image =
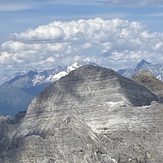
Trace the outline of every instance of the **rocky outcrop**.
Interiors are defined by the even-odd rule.
[[[163,109],[162,105],[151,101],[158,101],[157,97],[144,86],[138,83],[119,75],[111,69],[107,69],[90,65],[81,67],[47,87],[43,92],[34,99],[28,109],[24,118],[19,119],[19,123],[10,124],[6,133],[8,140],[0,156],[0,161],[4,163],[41,162],[75,163],[79,162],[90,163],[138,163],[160,163],[163,159],[163,154],[159,151],[163,151],[163,143],[162,136],[163,132],[162,123]]]
[[[132,79],[139,82],[143,84],[154,93],[159,96],[163,97],[163,82],[158,79],[152,74],[148,71],[144,70],[136,74],[132,77]]]

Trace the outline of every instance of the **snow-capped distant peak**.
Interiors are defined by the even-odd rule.
[[[32,82],[34,86],[39,85],[43,83],[51,83],[55,81],[60,79],[62,77],[66,75],[72,71],[78,68],[83,65],[86,65],[87,63],[83,61],[76,61],[76,62],[69,66],[66,67],[68,68],[64,68],[58,67],[55,69],[55,68],[50,70],[46,70],[35,75],[32,81]]]
[[[23,88],[30,88],[35,86],[39,86],[43,84],[43,85],[47,85],[55,81],[60,79],[62,77],[66,75],[72,71],[78,68],[83,65],[90,64],[83,61],[76,61],[76,62],[69,66],[63,67],[57,67],[49,70],[45,70],[39,73],[37,69],[34,69],[28,72],[25,72],[17,73],[17,76],[15,76],[9,81],[8,82],[16,87]],[[3,83],[3,81],[0,81],[1,82]]]
[[[82,66],[82,65],[86,65],[87,63],[83,61],[76,61],[76,62],[72,64],[72,65],[67,67],[67,71],[68,73]]]
[[[153,74],[159,79],[163,81],[163,64],[153,64],[148,62],[143,59],[137,64],[137,65],[131,68],[123,69],[121,69],[117,72],[122,75],[130,78],[135,74],[143,70],[146,70]]]
[[[54,75],[52,75],[48,78],[47,79],[47,83],[49,81],[50,82],[58,80],[62,77],[68,74],[66,71],[62,71]]]

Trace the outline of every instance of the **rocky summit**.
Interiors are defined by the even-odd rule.
[[[139,82],[143,84],[155,94],[161,97],[163,97],[163,82],[154,76],[153,74],[146,70],[142,70],[144,71],[141,71],[138,73],[132,76],[132,79]]]
[[[0,162],[5,163],[93,163],[162,163],[163,157],[163,129],[162,124],[163,108],[162,104],[158,103],[159,98],[143,85],[121,76],[112,70],[92,65],[85,65],[63,77],[46,88],[40,95],[36,96],[28,108],[26,115],[21,116],[16,120],[11,120],[7,117],[0,117],[0,131],[2,131],[0,137]]]

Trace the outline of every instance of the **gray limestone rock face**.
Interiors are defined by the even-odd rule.
[[[110,69],[103,68],[90,65],[86,65],[81,67],[47,87],[40,95],[36,96],[29,107],[25,116],[16,123],[10,124],[5,133],[7,140],[4,148],[0,155],[0,162],[5,163],[23,163],[27,162],[38,163],[48,163],[52,162],[57,163],[130,163],[160,163],[163,158],[163,141],[162,137],[163,131],[162,123],[163,109],[162,105],[151,101],[158,101],[157,96],[152,93],[144,86],[127,78],[123,77]]]
[[[10,145],[7,153],[3,159],[4,162],[13,162],[17,163],[28,162],[38,162],[45,163],[49,162],[53,163],[55,162],[59,163],[72,162],[76,163],[77,162],[81,162],[92,163],[97,162],[110,163],[114,163],[112,157],[111,153],[106,149],[104,145],[102,145],[99,137],[93,132],[91,128],[86,125],[85,123],[74,116],[67,116],[61,117],[56,118],[55,122],[51,123],[51,125],[46,132],[42,133],[34,133],[30,134],[24,138],[14,139]]]
[[[5,152],[6,152],[7,149],[10,141],[11,139],[10,135],[9,130],[12,132],[14,132],[16,127],[17,126],[13,124],[10,118],[11,117],[8,117],[0,116],[0,161],[1,159],[1,154]]]

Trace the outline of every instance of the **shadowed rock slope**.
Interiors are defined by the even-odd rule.
[[[139,82],[143,84],[154,93],[159,96],[163,97],[163,82],[158,79],[152,74],[148,71],[144,70],[136,74],[132,77],[132,79]]]
[[[59,163],[75,163],[79,162],[90,163],[152,163],[161,163],[163,156],[162,123],[163,109],[162,104],[153,103],[152,105],[148,106],[153,100],[158,101],[157,97],[149,91],[146,87],[119,75],[111,69],[107,69],[90,65],[83,66],[49,86],[39,95],[34,99],[28,109],[25,117],[21,119],[18,123],[5,120],[4,129],[0,143],[1,152],[0,157],[0,161],[4,163],[20,163],[24,162]]]

